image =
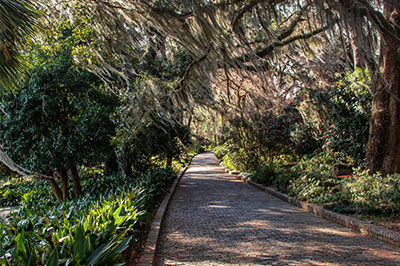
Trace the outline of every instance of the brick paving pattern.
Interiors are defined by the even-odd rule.
[[[162,227],[156,265],[319,265],[400,265],[400,249],[361,235],[341,226],[313,215],[243,183],[225,172],[217,164],[215,157],[210,153],[203,153],[194,158],[191,166],[183,177],[172,199],[164,222]]]

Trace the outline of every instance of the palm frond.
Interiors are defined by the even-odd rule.
[[[28,64],[23,59],[20,55],[20,50],[24,42],[32,33],[34,29],[36,21],[36,13],[34,12],[32,2],[24,0],[0,0],[0,91],[3,91],[13,86],[18,79],[24,72]]]

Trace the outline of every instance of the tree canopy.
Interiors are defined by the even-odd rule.
[[[39,2],[47,19],[43,22],[44,27],[65,20],[80,26],[78,31],[82,38],[82,44],[74,55],[74,61],[97,75],[127,101],[131,107],[126,110],[139,110],[138,122],[149,113],[153,115],[162,112],[173,121],[179,112],[181,117],[190,121],[195,104],[206,105],[224,114],[236,114],[250,119],[252,113],[262,110],[265,106],[269,109],[279,109],[285,98],[292,97],[299,91],[313,86],[326,88],[348,68],[367,67],[372,80],[370,89],[373,94],[371,119],[367,157],[367,165],[372,171],[396,172],[400,169],[399,156],[400,142],[396,138],[400,120],[396,113],[398,102],[397,71],[393,60],[399,57],[397,49],[399,42],[398,3],[394,0],[377,1],[369,0],[344,1],[340,0],[318,0],[253,0],[181,1],[177,0],[163,1],[144,1],[132,0],[123,2],[75,0],[55,4],[44,0]],[[175,79],[161,74],[172,61],[177,52],[183,50],[187,57]],[[161,69],[155,69],[153,65],[162,65]]]

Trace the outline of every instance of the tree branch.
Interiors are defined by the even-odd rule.
[[[340,2],[343,6],[343,7],[347,9],[351,12],[357,14],[357,13],[363,16],[366,16],[368,20],[376,26],[378,30],[385,39],[390,38],[397,38],[395,34],[399,29],[388,20],[385,17],[381,12],[374,9],[368,1],[364,0],[360,0],[354,1],[360,5],[353,4],[351,5],[352,1],[342,0]]]
[[[302,19],[301,20],[304,11],[308,8],[308,5],[305,5],[298,13],[298,15],[290,24],[287,28],[280,33],[277,37],[278,40],[282,40],[288,37],[293,33],[295,29],[298,24]]]
[[[331,26],[329,25],[325,25],[327,26],[322,27],[311,32],[294,36],[288,39],[283,41],[279,40],[272,43],[267,46],[256,53],[257,55],[258,56],[262,58],[268,55],[272,52],[274,48],[278,47],[282,47],[294,42],[298,40],[303,40],[308,39],[326,30]]]
[[[239,21],[244,15],[246,13],[250,11],[259,4],[263,2],[267,2],[267,0],[252,0],[251,3],[241,9],[237,15],[235,17],[232,22],[232,28],[235,29]],[[283,2],[286,0],[276,0],[272,1],[268,1],[271,5],[275,5]]]
[[[199,64],[207,58],[208,52],[203,55],[203,56],[196,60],[190,63],[190,64],[186,69],[184,74],[182,78],[180,79],[178,87],[177,87],[178,89],[183,87],[183,84],[186,80],[195,66]]]

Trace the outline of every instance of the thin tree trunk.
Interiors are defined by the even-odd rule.
[[[48,179],[49,182],[52,189],[52,191],[55,197],[58,201],[62,201],[63,200],[63,196],[61,191],[57,183],[54,179]]]
[[[58,171],[58,173],[60,178],[61,184],[62,200],[68,200],[70,199],[69,195],[68,182],[68,174],[66,169],[64,168],[63,168]]]
[[[132,178],[133,176],[132,167],[131,162],[129,158],[125,158],[123,159],[124,161],[124,168],[125,176],[128,178]]]
[[[117,157],[114,151],[111,155],[107,156],[106,160],[105,161],[105,167],[104,171],[105,175],[110,175],[113,173],[119,172],[118,171],[118,166]]]
[[[191,112],[188,120],[187,126],[189,129],[190,130],[191,125],[193,117],[192,113]]]
[[[354,70],[355,70],[362,65],[360,61],[360,53],[358,44],[354,41],[354,38],[352,38],[351,41],[352,55],[353,59],[352,61]]]
[[[73,182],[75,197],[75,199],[78,199],[80,197],[81,193],[81,186],[79,178],[79,176],[76,165],[75,165],[70,168],[70,169]]]
[[[379,171],[386,173],[400,173],[400,64],[400,54],[399,50],[400,44],[400,30],[398,30],[382,36],[381,50],[383,56],[383,60],[381,64],[382,74],[374,80],[372,88],[373,99],[372,104],[369,141],[368,140],[367,162],[367,166],[372,172]],[[395,24],[400,25],[400,2],[397,0],[387,0],[382,2],[384,3],[384,16],[389,19]]]
[[[172,167],[172,163],[173,159],[171,157],[167,157],[166,162],[166,168],[171,168]]]

